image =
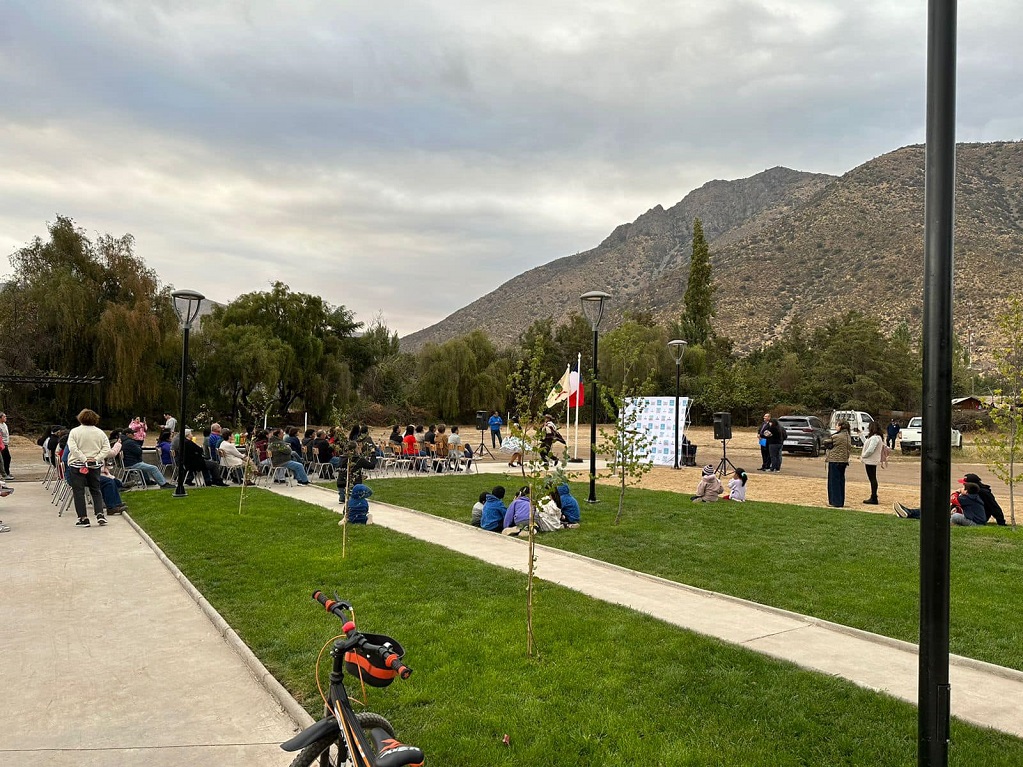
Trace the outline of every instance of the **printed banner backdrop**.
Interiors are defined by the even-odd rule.
[[[674,466],[675,448],[674,444],[675,416],[675,396],[668,397],[643,397],[627,398],[625,406],[628,413],[636,412],[635,424],[637,429],[649,435],[652,439],[648,460],[659,466]],[[685,433],[691,401],[689,397],[679,397],[679,436],[680,442]],[[683,454],[679,445],[679,455]]]

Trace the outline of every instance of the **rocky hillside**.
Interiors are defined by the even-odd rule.
[[[922,314],[924,147],[912,145],[871,160],[839,178],[775,168],[744,180],[709,182],[666,211],[658,205],[631,223],[617,227],[597,248],[528,271],[437,324],[403,339],[403,348],[414,348],[428,341],[441,341],[480,326],[498,341],[511,341],[521,327],[542,316],[561,318],[578,309],[577,295],[589,289],[605,289],[614,296],[615,317],[628,309],[644,309],[664,318],[678,314],[688,272],[692,219],[700,216],[708,238],[717,286],[715,328],[747,350],[772,340],[797,314],[811,323],[852,308],[871,312],[893,325],[905,319],[917,335]],[[959,145],[957,164],[955,323],[958,334],[973,330],[975,352],[982,358],[994,330],[993,318],[1007,295],[1023,293],[1019,256],[1023,249],[1023,142]]]
[[[511,342],[535,319],[553,315],[558,321],[579,308],[578,295],[589,290],[606,290],[614,296],[612,320],[630,307],[647,307],[654,298],[652,290],[662,278],[675,281],[680,297],[685,285],[676,282],[685,275],[690,259],[693,219],[699,217],[712,247],[737,240],[774,221],[783,219],[835,179],[831,176],[805,173],[777,167],[746,179],[709,182],[667,210],[657,205],[630,224],[619,225],[598,247],[529,270],[434,325],[401,339],[403,350],[414,350],[428,342],[440,342],[480,327],[499,343]]]

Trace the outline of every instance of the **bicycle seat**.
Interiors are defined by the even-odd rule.
[[[395,739],[390,737],[386,731],[380,728],[375,728],[370,731],[370,736],[373,741],[377,751],[375,763],[378,767],[422,767],[425,758],[423,752],[417,747],[406,745]]]

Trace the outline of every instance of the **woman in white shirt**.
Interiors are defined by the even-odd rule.
[[[220,458],[220,462],[223,467],[227,468],[230,478],[237,484],[241,484],[243,480],[243,472],[239,470],[245,464],[245,456],[233,442],[233,434],[229,431],[224,431],[221,436],[223,438],[217,449]]]
[[[85,488],[88,487],[92,497],[94,511],[98,524],[103,525],[107,523],[100,483],[100,474],[104,461],[110,450],[110,444],[107,435],[97,427],[99,420],[98,414],[89,409],[83,409],[78,415],[79,425],[70,431],[66,448],[69,452],[68,465],[66,477],[72,491],[77,518],[76,527],[90,527],[85,498]]]
[[[870,498],[864,500],[863,504],[878,505],[877,490],[878,486],[877,479],[877,468],[880,463],[882,452],[881,448],[883,439],[880,427],[876,421],[871,421],[868,428],[868,436],[864,442],[861,452],[860,459],[864,466],[871,490]]]

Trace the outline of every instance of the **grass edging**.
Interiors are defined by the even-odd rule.
[[[902,651],[919,656],[919,648],[917,644],[857,628],[731,595],[704,589],[583,555],[569,550],[556,548],[536,543],[536,550],[549,552],[617,571],[655,583],[682,590],[705,597],[718,599],[794,620]],[[1023,671],[956,654],[949,653],[949,664],[990,674],[1013,681],[1023,683]],[[374,506],[381,506],[464,528],[468,526],[463,522],[384,502],[375,502]],[[526,541],[507,535],[507,540],[526,546]],[[470,554],[466,554],[482,561],[488,561]],[[538,572],[537,577],[548,580]],[[737,646],[746,646],[744,642]]]
[[[298,729],[305,729],[316,722],[308,713],[268,670],[228,623],[141,527],[126,512],[121,515],[136,532],[179,583],[188,596],[193,600],[226,642],[240,657],[254,678],[281,707],[291,719]]]

